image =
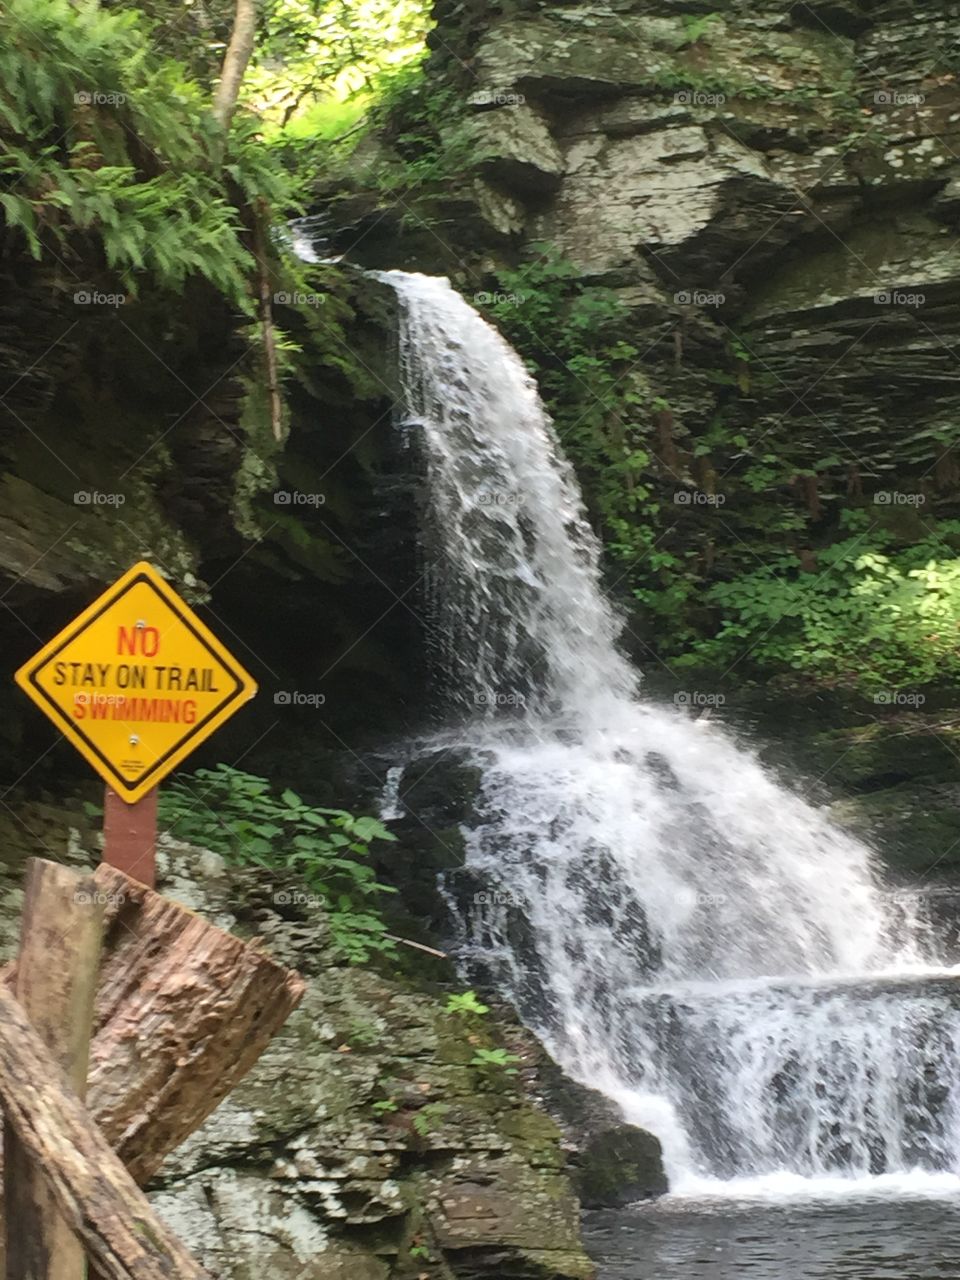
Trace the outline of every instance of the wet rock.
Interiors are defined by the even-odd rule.
[[[663,1164],[661,1144],[654,1135],[625,1121],[618,1107],[606,1096],[566,1076],[545,1052],[540,1049],[537,1061],[537,1077],[546,1105],[563,1129],[572,1165],[578,1195],[585,1209],[615,1207],[665,1194],[669,1188]]]
[[[577,1158],[575,1184],[584,1208],[615,1207],[664,1194],[669,1189],[663,1168],[661,1144],[653,1135],[641,1129],[621,1124],[612,1128],[595,1130],[581,1145]]]

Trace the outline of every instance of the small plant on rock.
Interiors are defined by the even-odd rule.
[[[489,1011],[489,1007],[483,1004],[472,989],[463,993],[450,995],[447,1000],[446,1012],[466,1017],[471,1015],[480,1016],[486,1015]]]
[[[502,1071],[507,1075],[517,1075],[517,1069],[512,1064],[520,1061],[519,1057],[502,1048],[488,1049],[481,1048],[476,1050],[469,1064],[485,1072],[494,1071]]]

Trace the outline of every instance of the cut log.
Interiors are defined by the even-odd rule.
[[[167,1155],[201,1124],[252,1067],[303,996],[304,981],[252,944],[226,933],[189,910],[104,864],[97,869],[95,881],[107,904],[106,934],[95,1012],[95,1026],[88,1081],[88,1106],[107,1138],[137,1182],[144,1183]]]
[[[93,877],[44,859],[28,860],[15,995],[21,1007],[76,1095],[82,1098],[85,1087],[103,917]],[[4,1207],[6,1220],[14,1225],[4,1263],[6,1280],[84,1280],[86,1265],[83,1247],[59,1211],[44,1178],[28,1156],[9,1123],[4,1126]]]
[[[63,1076],[55,1060],[10,992],[0,985],[0,1092],[6,1117],[32,1164],[40,1171],[64,1219],[82,1241],[88,1253],[106,1280],[205,1280],[207,1275],[163,1224]]]
[[[144,1184],[166,1156],[195,1130],[248,1072],[301,999],[306,986],[299,975],[276,962],[255,943],[241,940],[110,866],[101,863],[94,876],[97,895],[105,904],[105,935],[95,1007],[87,1092],[87,1107],[137,1182]],[[18,970],[14,964],[3,974],[9,988],[15,989]]]

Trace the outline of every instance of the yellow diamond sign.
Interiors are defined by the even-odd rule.
[[[126,802],[135,803],[258,691],[255,682],[151,565],[138,562],[18,671],[14,679]]]

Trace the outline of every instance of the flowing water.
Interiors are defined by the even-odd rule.
[[[464,969],[494,981],[571,1075],[603,1090],[663,1142],[672,1195],[626,1218],[638,1257],[660,1259],[646,1270],[620,1270],[610,1242],[628,1230],[601,1219],[597,1247],[614,1276],[892,1276],[865,1253],[863,1270],[834,1270],[766,1269],[747,1258],[710,1270],[693,1270],[683,1251],[701,1224],[737,1218],[730,1205],[841,1196],[857,1203],[907,1204],[909,1196],[960,1195],[960,997],[913,894],[885,890],[870,851],[764,770],[749,751],[687,709],[645,700],[635,673],[616,648],[619,621],[601,591],[597,545],[548,416],[518,356],[443,280],[390,271],[401,305],[400,357],[406,426],[415,428],[426,475],[423,525],[434,670],[459,727],[443,741],[467,749],[483,769],[475,818],[467,828],[467,874],[450,892],[461,922]],[[746,1209],[745,1237],[803,1234],[794,1218],[760,1229]],[[815,1259],[830,1248],[826,1237],[804,1245]],[[402,798],[402,778],[393,776],[392,807]],[[913,1275],[943,1274],[923,1265]]]

